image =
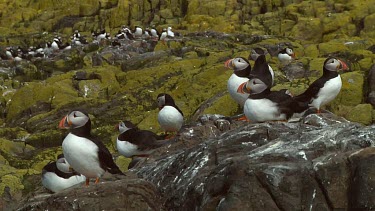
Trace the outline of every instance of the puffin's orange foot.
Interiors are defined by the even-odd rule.
[[[95,184],[98,184],[100,179],[98,176],[95,181]]]
[[[86,182],[85,185],[86,187],[89,186],[89,178],[86,178]]]
[[[245,116],[243,116],[235,120],[239,121],[243,121],[250,122],[250,120]]]
[[[169,140],[175,137],[175,135],[174,134],[170,134],[166,136],[165,139],[165,140]]]
[[[321,110],[319,109],[317,109],[317,114],[321,114]]]

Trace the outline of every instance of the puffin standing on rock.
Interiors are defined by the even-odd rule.
[[[71,170],[71,168],[69,164],[62,155],[58,155],[58,161],[52,162],[43,167],[42,174],[42,183],[44,187],[53,192],[58,192],[83,182],[86,180],[86,177],[82,175]]]
[[[341,89],[342,85],[341,77],[337,71],[341,70],[345,71],[349,69],[346,63],[338,59],[334,58],[327,58],[323,65],[323,75],[318,79],[311,84],[305,92],[299,95],[294,97],[294,99],[300,102],[304,102],[308,103],[312,107],[317,108],[317,113],[321,113],[320,112],[321,107],[332,101],[339,93]]]
[[[170,132],[178,132],[181,128],[184,122],[184,118],[183,113],[178,107],[175,103],[174,100],[169,94],[162,93],[157,96],[157,100],[158,106],[160,110],[158,114],[158,122],[163,130],[167,133]]]
[[[150,155],[155,149],[162,146],[167,143],[171,142],[168,140],[164,140],[164,138],[150,131],[145,130],[141,130],[130,121],[124,121],[119,123],[118,128],[120,134],[118,137],[116,142],[117,148],[120,154],[128,158],[131,158],[135,156],[142,157],[146,157]]]
[[[62,145],[63,153],[65,158],[75,171],[85,176],[86,176],[86,186],[89,186],[89,178],[96,178],[95,184],[99,183],[99,178],[107,171],[112,174],[117,174],[124,175],[119,168],[114,162],[111,154],[104,144],[91,135],[91,120],[86,112],[75,110],[66,115],[60,122],[59,127],[63,129],[70,129],[70,133],[64,138]]]
[[[295,113],[299,113],[308,109],[308,105],[303,103],[299,103],[293,99],[289,92],[284,89],[279,91],[271,91],[272,82],[272,78],[269,72],[267,63],[263,54],[255,61],[254,68],[247,82],[245,82],[238,87],[238,93],[249,93],[249,96],[244,105],[244,112],[246,117],[252,122],[279,121],[285,121],[289,119]]]

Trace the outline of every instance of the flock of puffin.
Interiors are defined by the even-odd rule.
[[[225,67],[234,71],[228,81],[227,86],[230,96],[242,107],[246,120],[251,122],[286,121],[293,116],[301,116],[311,108],[315,108],[319,114],[322,107],[334,99],[340,91],[342,84],[338,70],[348,70],[347,64],[336,58],[331,57],[326,59],[323,64],[323,75],[311,84],[302,94],[294,96],[287,90],[271,91],[274,81],[274,72],[266,60],[266,51],[260,48],[254,48],[248,58],[240,57],[234,58],[225,62]],[[63,129],[70,129],[70,133],[64,139],[62,145],[63,155],[59,156],[57,161],[46,165],[43,170],[42,183],[46,188],[54,192],[58,192],[72,186],[86,181],[86,187],[92,177],[96,184],[106,171],[112,174],[123,174],[119,168],[114,162],[111,154],[102,142],[95,137],[91,135],[91,122],[88,114],[84,111],[74,110],[64,117],[60,122],[59,127]],[[133,160],[128,167],[131,168],[137,158],[149,156],[155,149],[171,142],[165,135],[158,135],[150,131],[138,129],[131,121],[123,121],[118,124],[119,134],[116,141],[118,153]],[[157,96],[157,101],[159,109],[158,118],[158,123],[166,133],[170,132],[174,133],[179,131],[183,125],[184,119],[182,111],[178,108],[173,99],[169,94],[162,93]],[[286,48],[278,53],[279,61],[284,65],[296,57],[291,48]],[[252,69],[249,60],[255,61]]]
[[[27,48],[19,46],[17,47],[12,46],[6,47],[4,52],[0,53],[0,60],[12,60],[17,61],[26,60],[30,60],[33,58],[47,58],[53,53],[57,51],[63,51],[70,50],[74,46],[81,46],[89,43],[87,39],[76,29],[73,34],[70,38],[70,42],[64,42],[60,36],[55,36],[52,41],[47,41],[44,45],[40,44],[36,46],[31,46]],[[138,39],[154,41],[155,42],[160,41],[164,42],[167,38],[173,38],[180,35],[172,31],[172,27],[163,28],[159,34],[158,30],[154,27],[147,27],[143,30],[140,26],[135,26],[133,30],[131,30],[126,26],[122,26],[121,28],[115,36],[111,37],[110,33],[106,32],[106,30],[102,30],[98,32],[94,31],[91,32],[92,38],[92,42],[96,43],[100,43],[105,40],[109,40],[111,46],[121,46],[121,40],[140,40]]]

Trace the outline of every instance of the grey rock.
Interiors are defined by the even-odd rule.
[[[283,67],[282,66],[282,71],[284,72],[286,77],[289,81],[293,81],[294,79],[298,79],[307,77],[308,76],[308,72],[307,71],[304,67],[302,62],[297,62],[295,63],[290,63]]]

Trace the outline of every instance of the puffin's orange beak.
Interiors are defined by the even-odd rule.
[[[60,122],[59,124],[59,128],[62,129],[69,129],[72,123],[69,121],[68,120],[67,116],[65,116]]]
[[[295,59],[296,59],[296,53],[294,53],[290,56]]]
[[[245,94],[245,89],[246,89],[246,92],[249,93],[250,93],[250,89],[247,87],[246,87],[246,83],[248,82],[246,82],[242,83],[239,87],[238,86],[237,93]]]
[[[228,68],[233,69],[233,64],[232,60],[234,59],[230,59],[226,61],[224,65],[227,69]]]
[[[337,61],[339,61],[341,65],[340,65],[339,69],[345,71],[349,70],[349,69],[348,65],[344,62],[340,60]]]

